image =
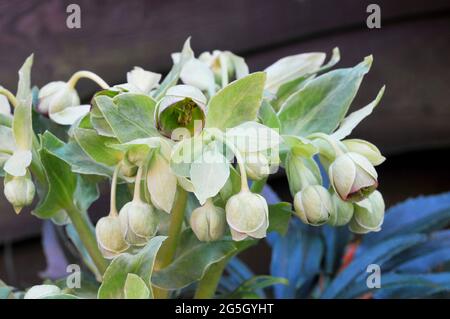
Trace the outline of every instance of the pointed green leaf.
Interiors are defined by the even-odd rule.
[[[321,132],[328,134],[335,130],[347,112],[356,94],[364,76],[369,71],[372,61],[372,57],[370,56],[353,68],[341,69],[335,70],[322,75],[310,81],[299,91],[288,98],[281,108],[278,114],[282,125],[282,133],[290,135],[306,136],[312,133]]]
[[[135,274],[129,273],[127,276],[124,287],[124,291],[125,299],[148,299],[150,295],[150,293],[149,289],[146,284],[139,276]]]
[[[236,126],[244,122],[256,120],[259,108],[261,104],[265,81],[266,77],[264,72],[256,72],[231,83],[212,97],[208,105],[208,111],[206,119],[206,126],[218,128],[222,130]]]

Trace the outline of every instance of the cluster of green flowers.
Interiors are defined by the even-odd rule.
[[[136,67],[127,74],[127,83],[111,87],[95,74],[87,71],[78,71],[66,82],[51,82],[39,90],[36,110],[60,125],[71,125],[74,131],[85,118],[89,118],[97,134],[113,138],[118,133],[103,123],[97,104],[110,101],[110,96],[115,97],[130,93],[149,97],[156,102],[154,113],[155,136],[143,136],[127,142],[107,145],[123,154],[112,175],[110,213],[97,222],[96,231],[98,246],[105,257],[111,258],[133,247],[143,246],[164,227],[164,212],[170,214],[180,189],[194,194],[199,204],[188,215],[188,224],[200,241],[217,241],[229,235],[235,241],[265,237],[269,226],[269,208],[265,198],[249,189],[248,178],[256,182],[264,182],[280,165],[284,166],[294,202],[295,213],[304,223],[315,226],[327,223],[334,226],[348,225],[355,234],[379,230],[383,222],[384,204],[382,196],[376,189],[378,185],[375,167],[383,162],[384,158],[374,144],[358,139],[344,139],[359,122],[369,114],[378,101],[364,109],[362,113],[352,114],[340,123],[340,128],[333,133],[325,134],[319,128],[302,136],[279,131],[276,122],[285,120],[290,123],[289,113],[271,106],[289,100],[279,95],[295,85],[295,92],[307,86],[317,73],[330,67],[323,65],[325,53],[309,53],[283,58],[261,72],[251,74],[243,58],[227,51],[205,52],[196,59],[187,42],[182,52],[171,55],[177,76],[171,79],[171,74],[161,83],[161,75]],[[18,132],[0,125],[3,143],[1,151],[5,173],[5,196],[17,211],[32,202],[35,191],[28,167],[32,157],[30,137],[23,142]],[[79,78],[90,78],[105,90],[95,95],[92,105],[82,105],[75,87]],[[118,211],[116,207],[116,189],[118,182],[134,183],[134,198]],[[259,111],[250,121],[245,106],[247,96],[258,104]],[[213,109],[214,103],[224,105],[242,103],[242,108],[233,113]],[[330,187],[326,190],[319,168],[319,162],[328,173]],[[259,95],[248,88],[251,80],[262,85]],[[233,95],[222,98],[220,94],[233,87],[238,102],[233,100]],[[7,99],[2,99],[2,110],[9,107]],[[222,116],[228,121],[226,127],[220,126]],[[239,171],[235,170],[231,162],[235,157]],[[239,180],[237,188],[233,180],[233,173]],[[238,87],[239,80],[250,80]],[[362,65],[371,63],[369,58]]]

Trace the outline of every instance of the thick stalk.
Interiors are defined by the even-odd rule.
[[[66,211],[70,219],[82,242],[93,261],[102,276],[108,266],[108,262],[102,255],[98,247],[96,239],[91,227],[87,214],[83,214],[79,209],[72,205],[72,207],[67,207]]]
[[[13,93],[8,90],[7,89],[0,86],[0,94],[5,96],[11,104],[13,107],[13,108],[17,107],[18,103],[18,102],[16,98]]]
[[[168,237],[163,243],[158,253],[158,254],[155,266],[155,270],[163,269],[169,265],[173,261],[179,241],[181,231],[184,218],[184,214],[186,206],[187,200],[187,192],[180,187],[178,187],[176,199],[170,215],[170,221],[168,233]],[[155,297],[159,299],[166,299],[168,295],[168,291],[154,287],[154,291]]]
[[[200,281],[197,287],[194,297],[196,299],[210,299],[214,297],[219,282],[223,272],[230,258],[224,258],[223,260],[216,263],[210,266],[203,277]]]

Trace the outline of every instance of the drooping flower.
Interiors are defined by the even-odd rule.
[[[376,171],[372,164],[362,155],[353,152],[349,152],[338,156],[329,168],[329,174],[330,182],[336,192],[343,201],[359,201],[365,198],[373,192],[377,188],[378,184],[377,178],[378,176]]]

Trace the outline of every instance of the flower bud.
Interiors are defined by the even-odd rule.
[[[13,206],[16,213],[19,214],[23,207],[31,204],[33,200],[35,193],[35,187],[31,179],[27,176],[18,176],[11,179],[7,181],[5,179],[4,192],[5,196],[7,199]]]
[[[383,222],[384,218],[385,206],[383,198],[379,191],[374,191],[370,196],[363,200],[354,204],[354,214],[352,219],[349,225],[350,230],[355,233],[365,233],[373,231],[379,231]]]
[[[322,180],[319,168],[312,158],[307,158],[296,156],[292,154],[288,154],[286,161],[286,173],[288,180],[289,186],[292,196],[293,196],[300,191],[306,187],[310,185],[318,185],[322,184]]]
[[[245,165],[245,169],[248,177],[254,180],[260,180],[268,176],[270,173],[269,161],[267,157],[261,153],[257,152],[252,152],[248,153],[242,153],[244,159]]]
[[[131,245],[136,245],[138,246],[145,245],[151,237],[155,236],[158,226],[158,217],[156,213],[150,205],[140,200],[134,200],[124,205],[120,211],[119,216],[122,228],[122,231],[125,235],[125,240]]]
[[[49,285],[43,284],[45,285],[36,285],[32,287],[28,290],[24,296],[24,299],[44,299],[44,298],[60,294],[61,293],[61,289],[57,286],[53,285]]]
[[[378,184],[377,178],[378,176],[376,171],[372,164],[362,155],[350,152],[338,156],[334,162],[329,166],[329,175],[330,181],[335,191],[343,201],[359,201],[365,198],[373,192],[377,188]]]
[[[261,238],[265,237],[268,226],[268,208],[266,200],[261,195],[253,193],[247,190],[232,196],[228,201],[225,208],[227,222],[230,227],[231,233],[234,240],[242,240],[249,236],[255,238]]]
[[[122,229],[121,222],[117,215],[112,215],[103,217],[97,222],[96,229],[96,235],[99,248],[105,258],[112,258],[127,250],[129,247],[128,243],[125,240],[125,235]]]
[[[331,213],[330,219],[328,220],[328,224],[332,226],[342,226],[348,224],[353,216],[354,210],[353,204],[349,202],[342,201],[336,193],[332,192],[331,197],[333,207]]]
[[[137,171],[137,166],[132,163],[125,157],[122,161],[120,168],[120,171],[121,175],[128,177],[130,177],[135,176],[135,175]]]
[[[164,136],[171,137],[175,130],[179,128],[187,129],[191,137],[203,129],[205,122],[206,97],[203,94],[198,88],[186,85],[176,85],[168,90],[165,97],[158,103],[156,114],[156,121],[158,129]]]
[[[71,125],[79,118],[88,113],[90,109],[90,105],[80,105],[80,100],[77,91],[65,82],[57,81],[55,82],[51,82],[40,89],[38,97],[39,100],[37,108],[38,111],[43,114],[48,114],[53,121],[59,124],[66,125]]]
[[[381,153],[377,147],[373,144],[364,140],[358,139],[350,139],[342,141],[342,142],[347,148],[350,152],[358,153],[366,158],[375,166],[379,165],[385,161],[385,157]]]
[[[224,209],[220,207],[214,206],[213,202],[209,200],[202,206],[197,208],[192,212],[190,220],[190,224],[193,231],[199,240],[208,242],[218,240],[224,235],[226,222],[225,213]]]
[[[322,185],[310,185],[305,188],[294,196],[294,206],[296,215],[306,224],[317,226],[326,223],[329,219],[333,208],[329,192]]]

